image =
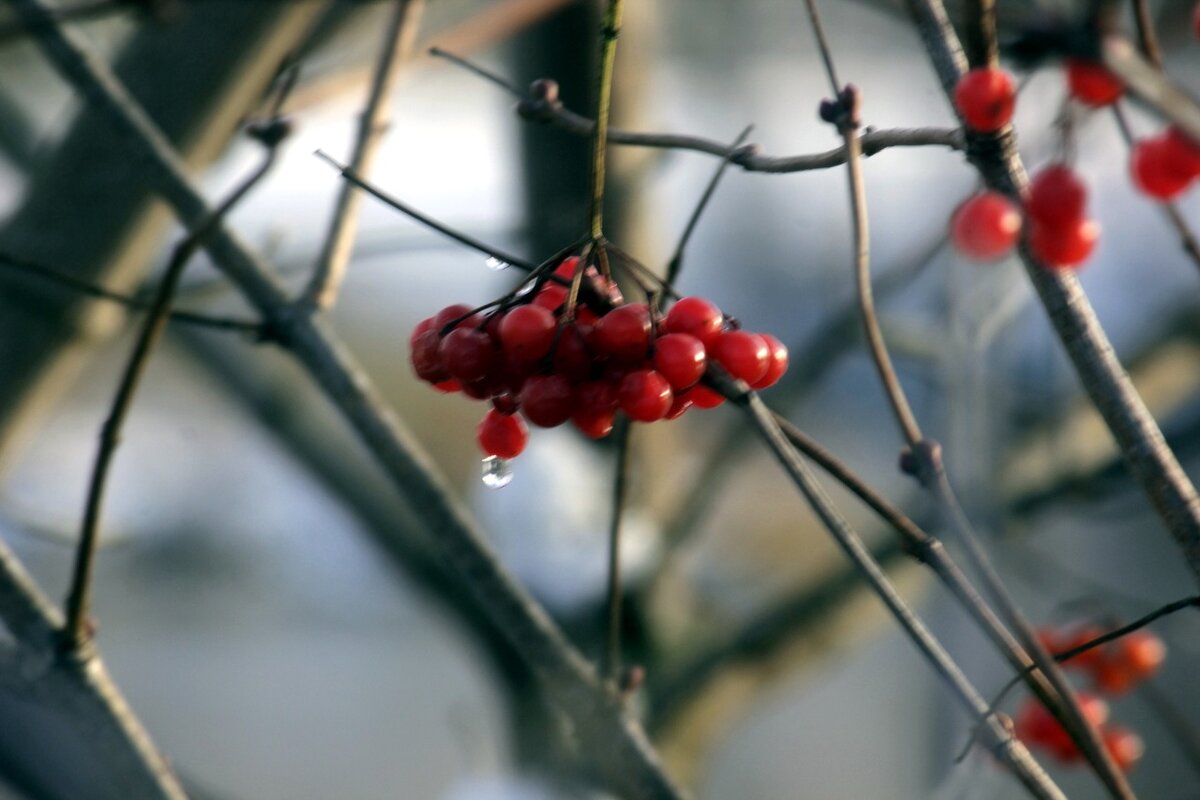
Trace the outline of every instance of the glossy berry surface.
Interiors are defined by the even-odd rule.
[[[555,338],[556,321],[552,312],[544,307],[533,305],[523,305],[508,311],[499,323],[498,333],[502,347],[505,353],[517,361],[530,362],[542,358],[548,354]]]
[[[1162,134],[1168,150],[1168,157],[1178,170],[1186,174],[1193,179],[1200,178],[1200,146],[1178,128],[1171,126]]]
[[[689,334],[700,340],[706,347],[710,347],[721,334],[724,318],[722,313],[717,307],[700,297],[689,296],[681,298],[668,310],[663,327],[667,332]]]
[[[1098,62],[1079,59],[1068,59],[1066,63],[1067,83],[1072,96],[1085,104],[1097,107],[1109,105],[1116,101],[1124,92],[1124,86],[1120,79]]]
[[[1155,137],[1138,141],[1132,150],[1130,164],[1130,173],[1135,186],[1144,194],[1161,201],[1170,200],[1183,193],[1189,186],[1193,178],[1184,165],[1175,158],[1176,150],[1165,137]]]
[[[520,391],[519,400],[522,413],[529,422],[540,427],[554,427],[567,421],[571,416],[574,406],[572,386],[566,378],[560,375],[534,375],[526,380]]]
[[[779,339],[769,334],[758,334],[768,346],[769,355],[767,371],[759,380],[751,384],[752,388],[757,390],[768,388],[776,383],[786,371],[788,366],[788,349]]]
[[[981,67],[970,70],[961,78],[955,88],[954,95],[955,105],[966,126],[977,132],[988,133],[998,131],[1010,122],[1015,106],[1016,94],[1014,82],[1008,72],[997,68]]]
[[[645,359],[649,351],[651,328],[650,315],[647,306],[643,304],[629,304],[617,307],[599,319],[594,325],[588,342],[593,351],[599,356],[613,361],[619,364],[636,364]]]
[[[724,403],[726,398],[718,392],[702,385],[697,385],[686,393],[687,398],[696,408],[709,409],[714,408]]]
[[[666,378],[654,370],[644,369],[628,373],[621,382],[617,395],[619,407],[632,420],[643,422],[653,422],[664,418],[672,406],[673,397],[671,388]]]
[[[1080,751],[1067,732],[1037,698],[1028,698],[1016,717],[1014,730],[1017,737],[1029,746],[1043,750],[1063,762],[1079,761],[1081,757]],[[1108,704],[1096,696],[1085,692],[1078,692],[1076,698],[1085,719],[1093,726],[1099,728],[1107,721],[1110,714]]]
[[[491,338],[485,333],[476,329],[459,327],[452,331],[441,340],[439,347],[439,357],[446,371],[454,378],[466,383],[482,381],[488,374],[493,363],[499,354]]]
[[[702,342],[692,335],[680,333],[670,333],[656,339],[653,361],[655,369],[666,378],[673,391],[680,391],[688,389],[699,381],[705,370],[707,361],[705,348]]]
[[[757,335],[746,331],[737,330],[724,332],[716,342],[710,353],[712,359],[721,365],[732,376],[751,384],[755,383],[765,375],[770,357],[769,349],[765,341]]]
[[[1079,266],[1090,256],[1099,238],[1100,226],[1096,221],[1084,218],[1062,227],[1056,227],[1035,223],[1029,236],[1029,248],[1036,258],[1049,268],[1070,268]]]
[[[968,258],[981,261],[995,260],[1009,253],[1015,245],[1021,231],[1022,219],[1019,209],[1003,195],[993,192],[985,192],[976,195],[963,202],[954,213],[951,222],[951,238],[957,250]]]
[[[516,458],[524,450],[528,440],[528,431],[523,421],[515,415],[507,415],[491,408],[477,428],[477,441],[484,454],[506,459]]]
[[[1085,214],[1088,194],[1087,187],[1078,174],[1064,164],[1053,164],[1038,171],[1031,179],[1026,204],[1026,210],[1029,216],[1038,222],[1051,227],[1061,227],[1082,218]]]

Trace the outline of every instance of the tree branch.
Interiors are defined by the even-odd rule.
[[[622,712],[620,700],[599,681],[592,666],[573,648],[547,614],[502,567],[475,524],[453,498],[430,460],[385,407],[363,372],[320,320],[296,313],[264,262],[221,225],[208,238],[207,249],[213,258],[280,333],[285,344],[344,417],[426,525],[432,547],[461,586],[525,658],[576,725],[586,756],[607,785],[633,798],[682,798],[685,793],[666,776],[642,730]],[[12,0],[16,11],[38,28],[40,46],[70,84],[102,110],[120,132],[130,155],[143,165],[148,180],[186,223],[194,225],[209,214],[206,204],[187,177],[184,168],[167,141],[103,63],[55,23],[40,0]]]
[[[364,177],[369,176],[380,144],[387,129],[392,95],[402,66],[411,52],[424,6],[424,0],[394,0],[394,7],[390,16],[365,107],[362,111],[349,169]],[[358,214],[363,198],[354,183],[342,182],[332,219],[312,278],[301,301],[316,309],[329,309],[334,303],[349,263],[357,230]]]

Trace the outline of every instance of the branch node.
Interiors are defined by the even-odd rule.
[[[917,478],[922,485],[929,486],[943,468],[942,449],[940,443],[935,440],[926,438],[917,442],[915,446],[906,446],[902,448],[899,459],[899,469],[903,473]]]
[[[841,131],[853,130],[858,128],[861,123],[861,94],[858,88],[853,84],[847,84],[837,95],[835,100],[823,99],[818,108],[819,117],[824,121],[834,125]]]

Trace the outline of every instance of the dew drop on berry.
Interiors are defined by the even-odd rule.
[[[490,489],[500,489],[512,482],[513,476],[510,460],[494,456],[486,456],[481,463],[481,476],[483,484]]]

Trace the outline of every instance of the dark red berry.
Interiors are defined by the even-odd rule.
[[[606,380],[596,380],[579,384],[575,388],[576,411],[589,415],[597,415],[603,413],[610,413],[616,410],[618,406],[616,387],[610,382]]]
[[[678,418],[684,414],[693,404],[691,396],[691,390],[687,392],[674,394],[672,404],[665,417],[668,420],[673,420]]]
[[[593,364],[592,357],[577,326],[573,325],[567,325],[562,330],[554,350],[553,363],[554,371],[563,375],[573,382],[584,381],[591,376]]]
[[[437,313],[433,319],[433,326],[440,334],[446,326],[459,320],[466,318],[473,309],[465,304],[455,304],[446,307]]]
[[[500,355],[490,337],[479,329],[459,327],[452,331],[442,339],[439,349],[439,356],[444,367],[451,376],[465,383],[482,381],[490,372],[493,362]]]
[[[579,431],[589,438],[594,439],[601,439],[608,435],[614,427],[615,413],[611,411],[603,411],[588,413],[577,411],[571,416],[571,421]]]
[[[553,273],[554,275],[568,280],[572,279],[579,263],[580,259],[578,256],[568,256],[556,267]]]
[[[721,335],[724,317],[721,311],[705,299],[693,296],[681,298],[668,310],[663,327],[667,332],[689,334],[700,340],[707,348]]]
[[[709,356],[734,377],[752,384],[761,379],[766,373],[770,356],[769,348],[764,340],[756,334],[745,331],[737,330],[724,332],[709,351]]]
[[[442,363],[439,353],[441,339],[436,328],[431,326],[413,340],[411,348],[411,361],[414,371],[421,379],[431,383],[443,382],[451,377]]]
[[[531,362],[547,356],[555,337],[556,322],[552,313],[544,307],[533,305],[522,305],[507,312],[499,324],[499,334],[502,348],[510,357],[519,362]]]
[[[1120,79],[1098,62],[1079,59],[1068,59],[1066,65],[1068,86],[1073,97],[1086,104],[1097,107],[1109,105],[1117,100],[1124,92],[1124,86]]]
[[[528,440],[528,429],[519,416],[503,414],[493,408],[489,410],[477,428],[477,442],[486,455],[507,459],[515,458],[524,450]]]
[[[714,408],[724,403],[726,398],[718,392],[703,385],[698,385],[690,389],[686,394],[687,398],[698,408],[709,409]]]
[[[1029,216],[1038,222],[1051,226],[1063,226],[1082,218],[1086,212],[1087,187],[1075,172],[1064,164],[1052,164],[1039,171],[1031,180],[1026,205]]]
[[[767,344],[769,352],[768,367],[763,377],[750,385],[755,390],[768,388],[776,383],[786,371],[788,366],[788,349],[780,340],[770,334],[758,334]]]
[[[617,393],[619,407],[634,421],[651,422],[662,419],[670,410],[673,398],[671,389],[667,379],[654,370],[644,369],[628,373],[621,382]]]
[[[645,304],[627,304],[613,309],[595,323],[588,343],[598,357],[607,358],[618,364],[639,365],[648,355],[651,327],[649,311]]]
[[[461,382],[453,378],[442,381],[433,384],[433,388],[442,393],[452,393],[461,392],[463,388]]]
[[[1130,166],[1131,176],[1136,187],[1146,195],[1162,201],[1168,201],[1182,193],[1191,182],[1192,176],[1183,164],[1175,160],[1175,149],[1165,137],[1155,137],[1138,141],[1132,150]]]
[[[565,422],[570,418],[574,405],[572,387],[567,379],[560,375],[534,375],[526,379],[520,391],[519,400],[523,415],[531,423],[540,427],[554,427]]]
[[[515,414],[519,409],[519,400],[514,395],[507,393],[502,393],[491,398],[493,408],[500,413],[508,415]]]
[[[705,348],[701,341],[692,335],[680,333],[669,333],[655,340],[654,368],[667,379],[673,391],[681,391],[689,388],[697,383],[704,373],[706,366],[706,355]]]
[[[548,283],[539,290],[532,302],[537,305],[541,306],[552,312],[556,310],[565,303],[568,295],[568,288],[554,283]]]
[[[1020,234],[1022,217],[1019,210],[1007,197],[995,192],[982,192],[965,201],[955,210],[951,223],[951,238],[959,252],[971,259],[987,261],[1002,257],[1012,250]]]
[[[1032,254],[1048,268],[1069,268],[1078,266],[1087,260],[1094,248],[1100,233],[1100,226],[1095,220],[1084,218],[1062,227],[1048,226],[1035,222],[1030,233],[1028,244]]]
[[[1016,94],[1014,82],[1006,71],[990,67],[979,67],[969,71],[957,83],[954,94],[955,104],[966,126],[978,132],[988,133],[1000,130],[1011,120],[1015,106]]]
[[[1195,142],[1177,127],[1171,126],[1163,134],[1169,154],[1169,159],[1176,169],[1192,178],[1200,178],[1200,145]]]

